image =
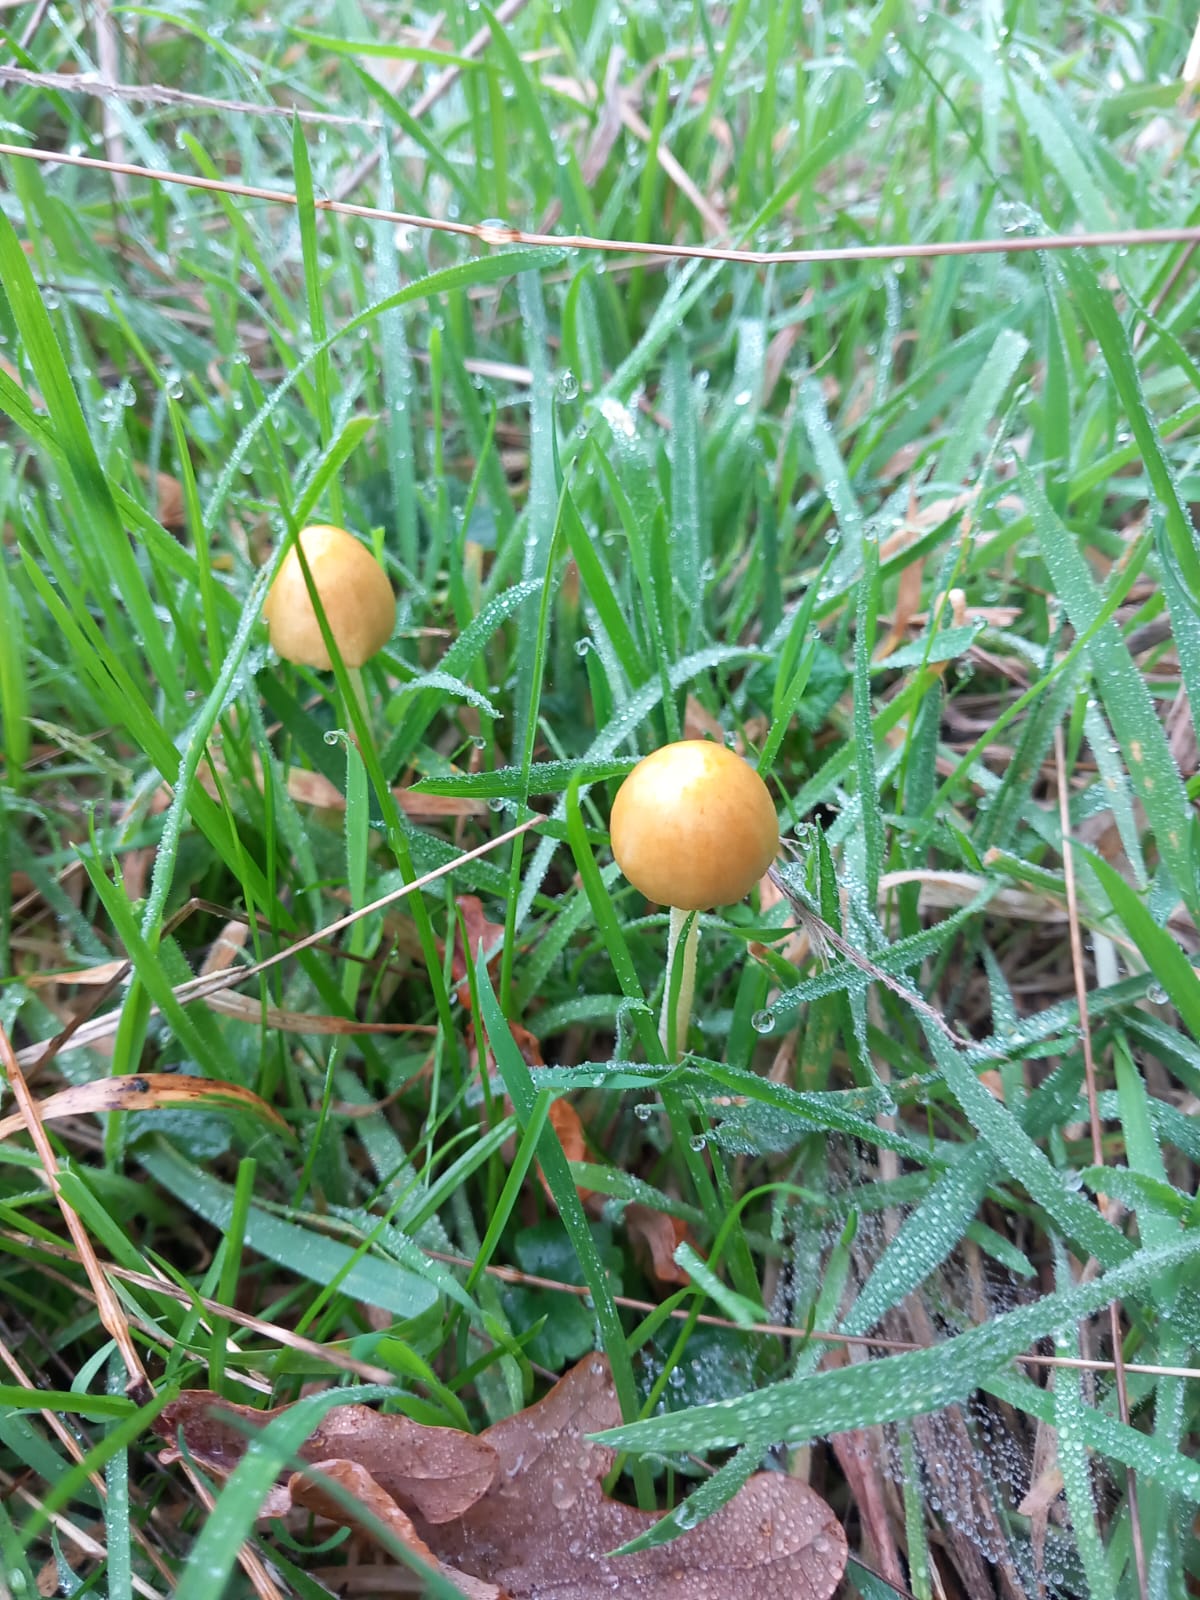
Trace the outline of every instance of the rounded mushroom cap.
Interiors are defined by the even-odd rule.
[[[345,529],[329,525],[313,525],[298,534],[330,630],[347,667],[360,667],[388,641],[395,625],[395,599],[388,578],[374,556]],[[288,551],[262,607],[273,647],[283,659],[327,671],[332,666],[295,547]]]
[[[636,764],[616,795],[610,819],[613,854],[625,877],[651,901],[685,910],[703,910],[740,901],[767,870],[777,852],[779,839],[775,810],[763,778],[744,760],[723,745],[693,739],[664,746]]]

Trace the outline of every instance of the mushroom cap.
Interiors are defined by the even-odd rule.
[[[369,550],[344,529],[329,525],[311,525],[300,532],[297,542],[302,545],[327,622],[345,665],[359,668],[388,641],[395,626],[396,601],[386,574]],[[327,671],[332,665],[308,591],[295,546],[286,554],[264,604],[263,612],[275,650],[285,660]]]
[[[610,827],[613,853],[622,872],[649,900],[684,910],[703,910],[740,901],[767,870],[777,852],[779,839],[775,810],[763,779],[745,760],[721,744],[689,739],[664,746],[639,762],[626,777],[613,804]]]

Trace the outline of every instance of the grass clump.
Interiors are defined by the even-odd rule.
[[[672,1532],[726,1501],[764,1460],[811,1478],[849,1532],[848,1594],[1183,1595],[1195,1578],[1195,1098],[1200,1080],[1195,706],[1200,694],[1195,241],[1035,249],[1048,236],[1194,226],[1194,124],[1179,80],[1193,23],[1182,7],[1129,12],[766,6],[453,5],[441,16],[225,0],[201,9],[114,8],[86,27],[35,3],[6,12],[5,188],[0,196],[0,960],[8,1090],[26,1081],[46,1128],[31,1144],[28,1100],[6,1092],[0,1168],[0,1570],[9,1592],[259,1594],[277,1577],[312,1595],[354,1563],[304,1523],[252,1526],[277,1467],[299,1447],[283,1424],[205,1524],[203,1483],[155,1467],[152,1415],[185,1387],[265,1406],[364,1381],[417,1420],[478,1430],[517,1411],[593,1347],[612,1362],[630,1498],[677,1510]],[[619,781],[649,750],[704,737],[744,752],[768,783],[787,849],[748,902],[701,913],[692,1026],[669,1055],[658,1035],[668,923],[616,871],[607,826]],[[303,526],[345,526],[380,559],[397,596],[397,627],[379,655],[326,674],[276,658],[259,617],[271,576]],[[765,252],[746,262],[655,252],[656,244]]]

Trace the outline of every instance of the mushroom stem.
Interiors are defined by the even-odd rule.
[[[665,984],[659,1028],[660,1038],[670,1061],[677,1061],[684,1052],[693,1003],[699,930],[699,914],[671,906],[669,910],[669,926]],[[671,989],[680,937],[690,915],[693,919],[683,945],[681,974],[674,1016],[673,1038],[671,1024]]]

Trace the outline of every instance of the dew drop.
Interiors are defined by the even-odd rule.
[[[771,1032],[775,1024],[775,1017],[772,1011],[767,1008],[754,1013],[751,1019],[751,1024],[754,1030],[760,1034],[765,1035]]]

